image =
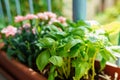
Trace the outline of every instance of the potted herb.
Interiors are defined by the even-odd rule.
[[[21,23],[21,27],[16,28],[12,26],[8,26],[8,27],[3,29],[1,32],[5,36],[2,36],[5,43],[4,49],[9,57],[13,57],[28,66],[39,72],[44,75],[49,79],[47,80],[80,80],[87,79],[94,80],[96,75],[95,70],[95,61],[98,55],[100,58],[100,69],[99,71],[103,70],[105,66],[107,61],[111,59],[116,60],[116,58],[113,54],[119,52],[119,47],[114,47],[109,41],[107,37],[105,32],[102,30],[95,30],[93,31],[88,24],[87,25],[84,21],[74,22],[68,21],[63,17],[57,17],[56,14],[49,12],[43,12],[45,13],[40,13],[36,15],[30,14],[29,14],[25,16],[17,16],[15,20],[16,22],[20,22],[24,20],[26,20],[30,21],[30,24],[23,25],[23,23]],[[32,22],[33,18],[34,20],[35,18],[36,22],[34,25]]]

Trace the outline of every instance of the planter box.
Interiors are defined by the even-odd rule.
[[[5,54],[5,52],[0,51],[0,69],[1,67],[4,73],[8,73],[7,76],[3,74],[4,76],[8,78],[8,80],[9,80],[9,77],[13,78],[10,80],[48,80],[46,78],[36,72],[30,68],[29,68],[17,61],[13,59],[11,60],[9,60]]]
[[[111,76],[111,80],[119,80],[120,78],[120,68],[113,64],[107,63],[103,71],[104,71],[104,73],[110,76]],[[99,61],[96,61],[95,64],[96,69],[98,69],[99,71],[100,67]],[[113,79],[115,78],[115,73],[117,73],[117,79]]]
[[[9,60],[5,54],[5,52],[1,51],[0,54],[0,74],[2,69],[3,76],[4,74],[6,78],[7,77],[8,80],[47,80],[45,77],[31,69],[32,68],[29,68],[17,61],[13,59],[11,60]],[[120,68],[117,67],[112,65],[107,64],[104,70],[105,73],[111,76],[112,76],[112,80],[113,80],[115,76],[115,72],[118,73],[118,78],[117,76],[118,79],[116,80],[120,79]],[[95,62],[95,66],[98,70],[100,68],[99,63],[99,61],[97,61]],[[102,80],[104,79],[99,79]]]
[[[15,80],[12,76],[3,69],[0,67],[0,80]]]

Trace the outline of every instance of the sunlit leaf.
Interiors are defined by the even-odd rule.
[[[53,46],[51,45],[55,42],[54,39],[47,37],[46,38],[42,38],[38,40],[40,41],[36,44],[38,47],[46,48],[45,47]]]
[[[100,52],[101,55],[107,62],[110,58],[110,56],[109,53],[110,55],[109,51],[105,50],[107,49],[102,49]]]
[[[60,67],[61,66],[63,65],[63,61],[62,57],[56,56],[52,56],[49,60],[51,63],[55,65]]]

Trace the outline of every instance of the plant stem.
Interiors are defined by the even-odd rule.
[[[95,73],[95,69],[94,65],[97,53],[98,53],[98,50],[97,50],[94,55],[92,61],[92,75],[91,80],[94,80]]]
[[[59,75],[58,76],[59,78],[63,80],[64,79],[63,76]]]
[[[58,77],[62,79],[65,79],[63,78],[63,74],[61,70],[62,69],[59,69],[57,70],[59,74]]]
[[[34,21],[30,20],[30,24],[33,29],[33,27],[32,22]]]
[[[70,61],[71,63],[70,58],[68,58],[68,63],[67,74],[68,78],[70,75],[70,67],[71,69],[70,63]]]
[[[65,76],[67,79],[67,76],[64,66],[62,66],[62,69]]]
[[[68,68],[67,64],[68,64],[67,60],[69,59],[65,58],[64,57],[65,62],[63,66],[62,65],[62,69],[66,79],[68,78],[68,74],[67,71],[68,73]]]
[[[20,26],[23,27],[23,22],[20,22]]]

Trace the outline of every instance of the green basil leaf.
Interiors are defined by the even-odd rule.
[[[49,61],[50,55],[48,50],[44,51],[38,55],[37,59],[36,60],[36,64],[39,70],[42,71],[48,63]]]
[[[100,63],[101,69],[99,70],[103,70],[105,66],[107,61],[103,58]]]
[[[70,54],[69,52],[70,57],[77,57],[80,52],[80,46],[78,45],[73,46],[70,50]]]
[[[39,41],[36,45],[41,48],[41,47],[44,48],[51,46],[55,41],[53,40],[55,39],[49,38],[48,37],[46,38],[39,39]]]
[[[109,53],[110,52],[105,49],[102,49],[100,52],[101,55],[107,62],[110,58]]]
[[[60,67],[61,66],[63,65],[63,61],[62,57],[56,56],[52,56],[49,60],[51,63],[55,65]]]
[[[90,64],[86,62],[82,62],[78,64],[77,65],[75,68],[75,77],[74,75],[73,80],[80,80],[87,72],[88,74],[88,72],[90,68]]]
[[[70,40],[65,46],[64,48],[67,52],[68,51],[74,46],[80,43],[81,43],[83,42],[79,39],[74,39]]]

